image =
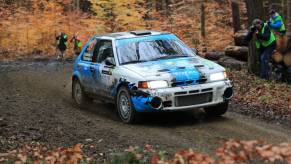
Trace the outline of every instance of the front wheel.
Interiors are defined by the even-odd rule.
[[[229,102],[226,102],[213,106],[205,108],[204,109],[205,112],[207,116],[215,117],[220,116],[226,113],[228,109],[228,106]]]
[[[87,96],[83,90],[83,89],[79,81],[79,79],[78,81],[77,79],[73,81],[72,90],[72,96],[75,101],[75,102],[79,107],[83,107],[87,105],[90,101],[91,99]]]
[[[130,95],[128,89],[125,87],[121,87],[118,92],[117,96],[116,103],[118,114],[122,121],[125,123],[131,124],[135,122],[136,116],[137,115],[136,112],[133,107]]]

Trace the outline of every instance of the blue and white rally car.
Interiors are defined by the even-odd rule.
[[[221,66],[215,63],[202,58],[196,55],[196,50],[188,48],[178,37],[170,33],[151,31],[133,31],[131,32],[113,33],[100,36],[95,36],[90,39],[81,52],[75,63],[72,79],[72,95],[76,103],[80,106],[82,106],[92,99],[97,98],[107,102],[116,104],[117,111],[122,121],[126,123],[133,123],[138,113],[150,111],[174,111],[204,108],[206,114],[214,116],[224,115],[228,108],[228,103],[233,95],[233,91],[231,83],[226,76],[225,69]]]

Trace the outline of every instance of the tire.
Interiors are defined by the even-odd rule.
[[[118,114],[118,115],[123,122],[128,124],[132,124],[136,122],[136,116],[137,114],[132,104],[131,98],[128,90],[126,87],[122,86],[118,91],[116,99],[116,106]]]
[[[207,116],[214,117],[220,116],[225,114],[227,111],[228,110],[228,106],[229,102],[223,102],[225,103],[218,104],[218,105],[205,108],[204,109],[205,112]]]
[[[72,96],[76,104],[80,107],[84,107],[88,105],[92,100],[90,97],[88,97],[84,91],[82,86],[79,80],[77,79],[76,78],[73,82],[72,89]]]

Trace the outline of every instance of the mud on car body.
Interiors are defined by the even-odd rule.
[[[150,111],[165,110],[176,111],[203,108],[208,115],[216,116],[224,114],[227,110],[229,101],[233,94],[232,85],[226,76],[225,69],[219,65],[215,63],[202,58],[196,55],[194,50],[189,48],[177,37],[171,33],[151,31],[134,31],[130,32],[114,33],[99,36],[95,36],[90,39],[83,49],[76,61],[74,66],[73,77],[72,95],[78,105],[82,106],[94,98],[102,99],[107,102],[116,104],[116,107],[121,120],[127,123],[131,123],[135,121],[137,113]]]

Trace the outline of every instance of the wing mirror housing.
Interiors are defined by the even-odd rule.
[[[116,65],[115,61],[113,57],[109,57],[105,59],[105,65],[114,67]]]

